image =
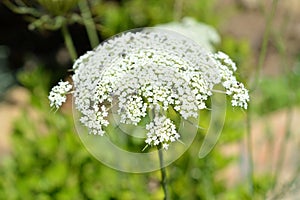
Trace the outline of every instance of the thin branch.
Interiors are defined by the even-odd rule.
[[[291,123],[293,118],[293,114],[291,106],[289,106],[286,112],[286,117],[285,132],[284,137],[281,141],[279,149],[280,154],[279,154],[277,162],[275,167],[274,178],[271,189],[274,190],[282,171],[285,158],[286,151],[287,147],[287,143],[290,138],[291,132]]]
[[[272,22],[275,15],[276,7],[277,9],[278,0],[273,0],[272,2],[271,11],[267,18],[266,23],[266,29],[264,33],[262,45],[261,50],[259,56],[258,66],[255,74],[254,81],[251,88],[250,87],[250,92],[251,92],[257,88],[261,79],[261,75],[263,66],[265,61],[267,50],[267,48],[270,36]],[[247,112],[246,126],[247,126],[246,130],[246,134],[248,158],[248,163],[249,165],[248,174],[249,193],[253,198],[254,190],[253,179],[254,173],[252,145],[252,136],[251,132],[252,128],[252,118],[251,107],[249,104],[249,109],[248,107],[246,114]]]
[[[167,180],[166,169],[164,165],[163,164],[164,160],[163,162],[163,149],[159,149],[161,147],[158,147],[159,161],[160,163],[161,179],[161,183],[164,194],[164,200],[169,200],[167,185]]]
[[[253,159],[252,140],[252,136],[251,132],[252,128],[252,118],[251,111],[251,107],[249,104],[249,106],[246,113],[247,113],[246,118],[246,142],[248,157],[248,173],[247,173],[249,192],[250,196],[253,197],[254,191],[254,170]]]
[[[75,47],[73,43],[73,41],[67,26],[67,23],[64,23],[61,28],[65,43],[66,47],[67,47],[68,51],[70,54],[72,61],[75,61],[77,59],[77,55]]]
[[[273,19],[274,19],[276,8],[277,8],[278,0],[273,0],[272,2],[271,11],[268,16],[266,22],[266,29],[264,33],[263,40],[260,53],[259,56],[258,66],[256,71],[255,76],[254,82],[252,86],[251,91],[255,90],[257,86],[258,86],[261,79],[262,69],[265,61],[267,50],[268,43],[269,41],[272,24]]]
[[[78,3],[79,8],[83,19],[83,22],[85,26],[88,36],[90,43],[92,48],[95,48],[99,43],[99,41],[95,24],[92,18],[92,16],[87,0],[80,0]]]
[[[182,16],[183,4],[184,1],[182,0],[175,0],[174,4],[173,13],[173,17],[175,21],[179,21],[180,20]]]
[[[29,7],[25,5],[23,6],[19,5],[17,6],[10,1],[8,0],[3,0],[3,2],[2,3],[8,8],[14,12],[14,13],[21,14],[31,15],[37,18],[41,17],[42,15],[37,9],[30,7]]]

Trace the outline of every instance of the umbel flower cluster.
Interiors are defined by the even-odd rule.
[[[150,121],[145,128],[148,132],[145,141],[147,146],[161,146],[167,150],[170,143],[179,140],[180,136],[174,122],[166,114],[171,108],[184,119],[198,116],[199,110],[207,108],[206,102],[213,93],[215,85],[222,85],[227,95],[231,97],[232,106],[237,106],[247,109],[247,103],[249,99],[248,91],[243,84],[237,81],[234,75],[237,65],[223,52],[211,53],[185,38],[166,32],[151,30],[137,33],[128,32],[104,42],[93,51],[89,51],[78,59],[73,66],[74,74],[72,78],[72,84],[75,107],[81,114],[80,122],[89,129],[89,133],[102,136],[106,133],[105,128],[110,124],[109,117],[114,107],[120,117],[120,123],[138,125],[144,117],[151,115]],[[65,95],[71,91],[71,82],[61,82],[53,88],[49,97],[51,106],[59,108],[66,99]]]

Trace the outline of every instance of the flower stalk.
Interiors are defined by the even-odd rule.
[[[167,179],[166,168],[163,164],[164,160],[163,162],[163,149],[159,149],[159,147],[158,147],[159,163],[160,163],[161,179],[161,184],[164,194],[164,200],[169,200],[167,185]]]
[[[73,62],[74,61],[77,59],[77,54],[73,41],[66,22],[64,22],[61,28],[62,34],[63,35],[65,44],[69,53]]]
[[[272,2],[271,11],[267,17],[266,22],[266,29],[264,33],[263,40],[260,53],[259,55],[258,66],[255,72],[254,81],[251,86],[250,89],[250,93],[254,91],[259,85],[260,84],[263,65],[265,61],[267,53],[268,42],[269,42],[272,24],[276,11],[277,6],[278,4],[278,0],[273,0]],[[248,156],[249,166],[248,177],[249,193],[251,197],[253,197],[254,191],[254,173],[252,146],[252,132],[251,134],[252,126],[252,112],[251,107],[250,105],[248,110],[247,108],[246,115],[246,127],[247,125],[246,132],[247,146]]]
[[[257,68],[255,74],[254,81],[252,87],[250,88],[250,92],[256,89],[258,86],[261,80],[262,70],[265,60],[267,53],[268,42],[269,42],[272,24],[276,11],[277,6],[278,4],[278,0],[273,0],[272,3],[271,10],[266,20],[266,29],[264,33],[263,38],[261,49],[259,56]]]
[[[94,48],[99,44],[99,41],[96,29],[94,22],[92,18],[92,16],[88,3],[86,0],[79,0],[78,5],[78,6],[80,10],[83,21],[84,24],[87,32],[91,47]]]

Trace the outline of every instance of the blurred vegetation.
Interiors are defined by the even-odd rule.
[[[265,114],[284,108],[288,107],[292,105],[300,105],[300,58],[299,56],[298,61],[292,69],[292,70],[280,76],[276,77],[266,77],[261,81],[261,85],[258,91],[256,91],[255,97],[257,98],[255,102],[255,109],[258,114]]]
[[[0,166],[0,199],[6,200],[23,199],[97,199],[101,200],[112,199],[128,200],[141,199],[163,199],[163,194],[160,184],[160,172],[141,174],[129,174],[113,170],[105,166],[91,156],[83,146],[77,136],[73,126],[73,118],[69,107],[54,113],[50,111],[47,97],[50,87],[60,79],[68,74],[64,69],[52,69],[41,67],[47,63],[41,65],[19,71],[17,77],[20,84],[28,89],[31,99],[31,107],[24,109],[22,115],[15,123],[12,135],[11,154],[1,158]],[[245,113],[228,105],[225,125],[218,144],[208,156],[202,159],[198,159],[198,152],[206,132],[200,129],[193,144],[185,154],[168,168],[168,181],[171,199],[264,199],[273,182],[273,177],[269,174],[259,176],[255,175],[253,185],[253,194],[249,189],[248,174],[236,175],[240,180],[234,185],[228,184],[227,177],[222,176],[228,167],[234,165],[245,165],[245,155],[241,154],[230,156],[224,154],[224,148],[242,141],[245,136]],[[97,31],[97,36],[103,40],[122,31],[139,27],[152,26],[180,19],[185,16],[190,16],[202,22],[218,27],[220,18],[215,9],[215,1],[209,0],[167,0],[163,1],[151,0],[128,0],[118,1],[90,0],[91,15]],[[300,64],[296,64],[294,71],[275,78],[263,78],[259,89],[255,93],[254,112],[258,114],[266,114],[281,108],[288,107],[291,103],[300,105]],[[48,29],[53,30],[60,29],[65,22],[68,27],[75,23],[85,26],[84,19],[80,17],[80,8],[72,1],[67,1],[71,4],[57,11],[55,7],[44,6],[45,1],[24,1],[23,9],[13,11],[26,15],[26,19],[30,22],[29,28]],[[229,54],[240,67],[238,72],[241,79],[248,79],[249,59],[252,53],[248,41],[239,41],[226,35],[222,37],[222,42],[217,48]],[[201,115],[201,127],[208,127],[210,114],[205,110]],[[16,4],[22,2],[16,0],[13,8],[20,9],[20,5]],[[77,38],[72,35],[75,46]],[[91,48],[94,43],[89,39]],[[67,14],[59,15],[68,10]],[[136,151],[141,150],[138,146]]]
[[[47,99],[51,76],[45,78],[43,74],[49,74],[45,68],[38,67],[31,71],[21,71],[18,76],[19,80],[30,92],[32,107],[24,110],[22,115],[15,123],[12,138],[12,154],[2,159],[0,171],[0,198],[9,199],[120,199],[162,199],[163,194],[160,187],[160,175],[159,171],[153,173],[139,174],[131,174],[116,171],[105,166],[91,156],[80,142],[73,125],[73,117],[69,109],[54,113],[50,111]],[[198,159],[197,155],[205,132],[200,132],[189,150],[178,160],[168,168],[169,186],[172,199],[212,199],[229,195],[239,196],[242,189],[228,193],[225,180],[218,177],[218,172],[227,167],[229,163],[237,161],[239,157],[227,157],[222,154],[221,146],[238,140],[243,137],[243,113],[237,110],[231,110],[228,114],[230,119],[226,122],[224,131],[219,144],[213,152],[203,159]],[[207,126],[209,119],[209,112],[203,112],[201,115],[203,127]],[[132,150],[141,151],[138,146]],[[247,196],[247,191],[242,195]]]

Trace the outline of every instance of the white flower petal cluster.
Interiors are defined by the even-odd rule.
[[[228,55],[227,55],[222,52],[219,52],[213,55],[216,58],[217,62],[217,66],[221,69],[222,77],[223,81],[222,84],[226,90],[226,94],[232,96],[232,101],[231,99],[232,106],[237,106],[242,107],[246,110],[248,106],[249,96],[248,90],[244,87],[243,83],[238,82],[233,74],[233,72],[237,70],[235,63],[230,59]]]
[[[143,100],[140,96],[134,95],[133,96],[129,96],[124,99],[120,99],[119,106],[118,114],[121,116],[121,123],[132,124],[137,125],[138,122],[140,122],[141,118],[146,116],[147,104],[142,102],[144,101]]]
[[[90,129],[90,134],[98,135],[103,136],[105,132],[102,128],[108,126],[109,123],[107,119],[106,119],[108,115],[107,108],[103,105],[102,105],[100,110],[96,104],[95,106],[94,104],[93,109],[85,111],[85,115],[80,118],[80,122],[82,123]]]
[[[50,92],[48,98],[50,102],[50,106],[52,107],[59,108],[66,100],[66,94],[71,91],[72,87],[72,85],[68,82],[60,81],[57,86],[54,86]]]
[[[220,52],[215,54],[211,53],[185,38],[169,32],[150,29],[150,31],[132,33],[128,32],[103,43],[93,51],[88,52],[77,60],[73,66],[74,72],[73,79],[75,103],[76,109],[82,114],[81,121],[89,130],[91,134],[101,135],[105,133],[104,129],[109,123],[108,116],[111,111],[112,107],[116,107],[122,123],[137,125],[145,116],[154,111],[160,113],[166,113],[171,107],[185,119],[198,116],[198,110],[206,108],[206,100],[212,95],[214,86],[221,83],[226,90],[226,94],[232,96],[232,105],[247,108],[247,103],[249,99],[248,91],[242,83],[238,82],[233,74],[236,69],[235,63],[225,54]],[[145,142],[149,145],[161,145],[167,150],[169,143],[179,140],[179,135],[173,122],[164,115],[154,115],[152,121],[145,127],[148,131]]]
[[[150,132],[147,133],[147,138],[145,142],[149,145],[154,146],[162,145],[163,148],[167,150],[169,146],[169,143],[172,142],[177,141],[180,137],[176,130],[176,127],[170,119],[164,116],[156,116],[153,121],[146,125],[146,129]]]

